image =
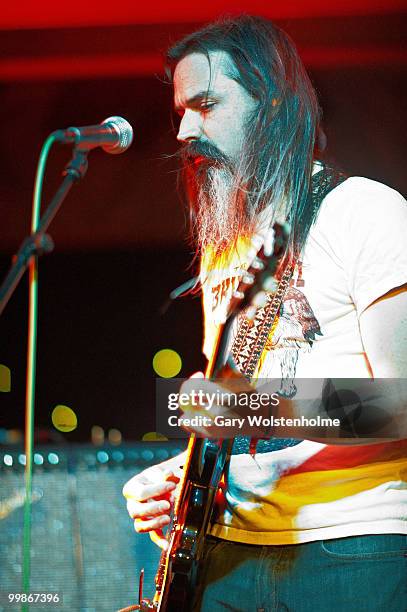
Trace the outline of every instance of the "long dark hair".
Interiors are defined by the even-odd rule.
[[[223,19],[187,36],[169,49],[167,53],[167,73],[171,77],[178,62],[189,53],[198,52],[206,55],[210,64],[210,52],[223,51],[229,54],[234,64],[233,72],[228,75],[242,85],[258,103],[256,110],[246,127],[247,132],[246,147],[239,172],[241,188],[247,196],[247,217],[255,222],[256,216],[267,207],[275,211],[286,201],[292,229],[289,244],[291,255],[298,255],[305,241],[315,213],[309,195],[315,139],[320,116],[320,111],[316,94],[296,49],[288,35],[273,23],[261,17],[243,15],[235,18]]]

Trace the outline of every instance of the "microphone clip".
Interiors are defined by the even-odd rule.
[[[63,176],[70,176],[74,181],[78,181],[82,179],[85,175],[87,171],[88,167],[88,161],[87,157],[89,150],[83,150],[75,146],[74,149],[72,158],[65,167],[64,171],[62,173]]]

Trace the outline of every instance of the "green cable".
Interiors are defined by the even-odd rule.
[[[45,169],[49,153],[51,147],[57,139],[57,137],[53,132],[46,140],[41,150],[38,163],[37,168],[34,186],[32,212],[32,222],[31,231],[33,232],[37,231],[40,219],[41,199]]]
[[[38,272],[37,257],[33,257],[29,265],[29,301],[27,359],[26,404],[25,439],[25,454],[26,458],[25,473],[25,498],[24,509],[23,542],[22,590],[25,594],[30,592],[30,564],[31,528],[31,506],[32,488],[34,425],[35,391],[35,361],[37,337],[38,291]],[[45,169],[50,149],[56,140],[55,134],[51,134],[46,140],[41,150],[37,167],[33,195],[31,233],[37,232],[40,220],[41,198]],[[27,612],[29,608],[29,603],[23,603],[21,608],[22,612]]]

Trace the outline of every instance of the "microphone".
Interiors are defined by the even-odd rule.
[[[119,154],[127,150],[131,145],[133,138],[133,131],[131,126],[124,118],[117,116],[113,116],[106,119],[100,124],[81,127],[70,127],[64,130],[58,130],[54,132],[55,139],[60,142],[66,144],[74,143],[77,150],[84,151],[88,151],[99,146],[108,153],[115,154]]]

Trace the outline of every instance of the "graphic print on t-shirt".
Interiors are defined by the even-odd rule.
[[[281,306],[277,323],[273,328],[265,346],[265,350],[267,357],[279,362],[282,377],[280,393],[287,397],[293,397],[297,391],[294,381],[296,374],[296,368],[300,352],[310,352],[317,335],[323,335],[318,321],[305,295],[295,287],[289,286]]]

